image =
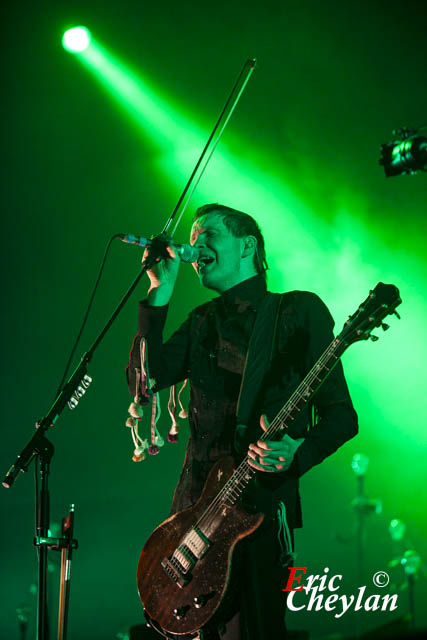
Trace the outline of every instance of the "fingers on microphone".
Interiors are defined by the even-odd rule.
[[[177,254],[176,250],[174,250],[172,246],[168,245],[167,248],[168,253],[171,258],[174,259],[176,258],[178,254]]]

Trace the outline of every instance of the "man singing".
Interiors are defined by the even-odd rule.
[[[151,282],[147,299],[140,303],[138,336],[134,343],[127,372],[130,392],[137,395],[140,363],[139,338],[145,336],[150,376],[155,381],[154,392],[189,378],[190,385],[189,423],[191,433],[182,470],[172,503],[171,514],[193,506],[200,496],[209,471],[220,458],[232,455],[238,464],[248,454],[250,465],[259,472],[243,497],[247,507],[264,513],[264,521],[255,533],[238,543],[233,564],[236,588],[222,623],[207,631],[207,637],[231,640],[281,640],[286,638],[284,589],[292,559],[293,529],[302,526],[298,479],[357,433],[357,419],[339,362],[310,402],[289,425],[285,436],[279,441],[258,439],[333,339],[333,319],[323,302],[313,292],[293,291],[278,296],[262,324],[256,322],[271,295],[267,293],[264,239],[256,221],[247,214],[219,204],[209,204],[198,209],[192,227],[190,241],[198,250],[198,259],[194,266],[201,285],[217,292],[219,296],[193,310],[182,326],[164,343],[162,333],[181,261],[170,246],[167,255],[147,272]],[[242,393],[242,379],[249,345],[262,355],[266,350],[265,369],[259,368],[259,377],[251,375],[250,390]],[[239,426],[241,415],[247,415],[246,424]]]

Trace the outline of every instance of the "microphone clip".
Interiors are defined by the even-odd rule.
[[[162,233],[149,239],[146,245],[147,255],[144,260],[144,264],[148,270],[156,263],[162,260],[167,260],[170,256],[167,250],[167,247],[172,244],[172,239],[167,235]]]

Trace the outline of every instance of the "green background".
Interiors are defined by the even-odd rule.
[[[301,480],[305,529],[297,533],[298,566],[308,566],[307,573],[320,573],[324,567],[343,575],[343,593],[351,594],[358,588],[353,501],[357,483],[350,466],[353,454],[361,451],[371,459],[366,481],[368,496],[383,500],[383,512],[367,522],[366,583],[373,594],[372,574],[381,569],[390,572],[390,593],[399,592],[399,609],[392,613],[370,612],[361,616],[365,631],[390,622],[408,612],[403,568],[387,566],[396,553],[387,530],[392,517],[407,523],[407,546],[427,554],[425,502],[426,465],[425,408],[425,251],[427,177],[423,174],[386,179],[378,161],[380,144],[388,141],[394,128],[427,124],[425,1],[289,2],[145,3],[127,0],[119,2],[5,4],[3,8],[2,136],[3,140],[2,353],[2,425],[1,468],[4,474],[32,433],[34,421],[47,412],[84,313],[107,241],[113,233],[130,232],[147,236],[160,230],[175,204],[244,60],[255,56],[259,63],[174,238],[187,242],[192,212],[203,202],[220,202],[254,214],[265,233],[271,290],[308,289],[321,295],[336,319],[338,329],[379,280],[400,287],[402,320],[392,319],[390,331],[377,343],[354,344],[342,359],[360,422],[360,435]],[[167,516],[171,497],[182,463],[188,426],[182,425],[179,445],[166,444],[159,456],[134,464],[129,430],[124,426],[129,398],[124,378],[127,356],[136,327],[136,304],[147,288],[144,281],[109,333],[89,367],[94,383],[73,414],[67,409],[49,435],[56,448],[50,483],[52,522],[60,522],[72,501],[76,506],[76,533],[80,546],[73,559],[69,639],[110,638],[143,620],[135,585],[135,572],[140,549],[152,529]],[[33,547],[33,468],[9,490],[2,489],[0,638],[19,638],[16,607],[30,607],[29,638],[34,635],[36,556]],[[118,243],[113,247],[79,353],[88,348],[139,268],[140,250]],[[309,629],[313,637],[354,634],[355,618],[350,612],[337,621],[330,612],[302,612],[288,617],[292,629]],[[190,266],[183,265],[167,326],[172,331],[209,293],[200,289]],[[66,27],[84,23],[96,38],[98,56],[82,59],[63,50],[60,40]],[[426,576],[423,568],[416,586],[417,624],[426,626]],[[51,597],[56,601],[59,559],[51,552]],[[164,397],[161,429],[165,437],[169,426]]]

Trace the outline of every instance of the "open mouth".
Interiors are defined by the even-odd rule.
[[[214,258],[209,256],[199,256],[197,263],[198,265],[198,270],[201,271],[214,262]]]

